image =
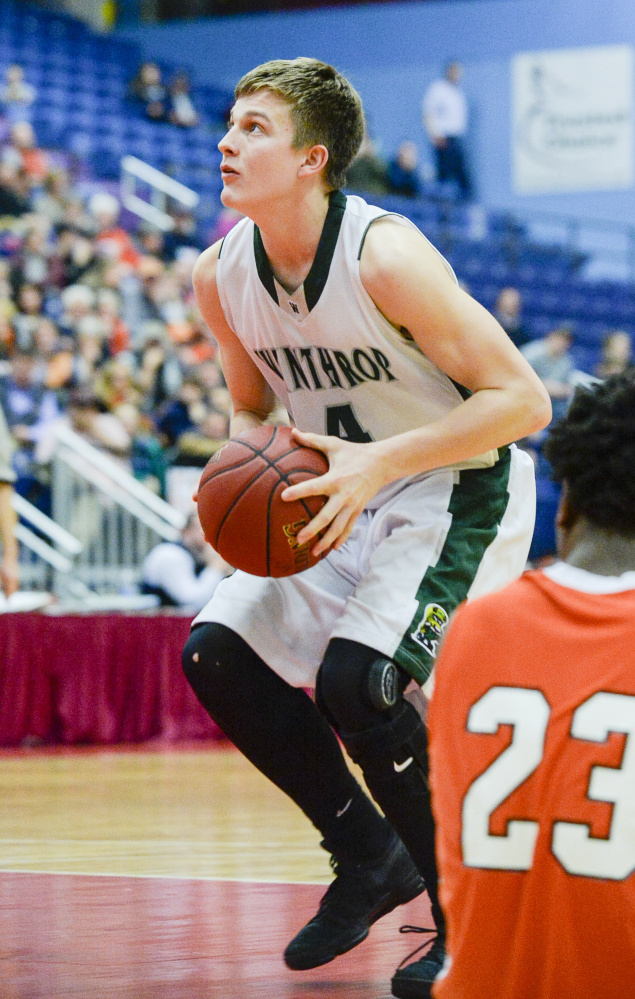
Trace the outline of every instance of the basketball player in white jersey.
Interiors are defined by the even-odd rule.
[[[425,683],[450,614],[461,601],[501,586],[523,570],[533,527],[534,505],[533,465],[511,442],[543,427],[551,417],[548,397],[536,376],[493,317],[459,287],[449,265],[410,222],[340,192],[364,131],[360,97],[337,71],[315,59],[264,63],[240,80],[228,130],[220,145],[224,203],[246,216],[226,237],[201,255],[193,277],[198,304],[218,344],[233,405],[231,435],[274,420],[284,404],[299,442],[322,450],[330,461],[327,475],[286,489],[284,498],[326,494],[327,504],[296,538],[328,556],[306,572],[279,580],[238,573],[223,582],[196,620],[183,654],[184,670],[201,703],[248,759],[299,805],[321,834],[336,874],[317,913],[287,947],[284,961],[296,970],[325,964],[363,940],[374,920],[428,888],[438,935],[429,954],[397,972],[392,982],[394,996],[427,997],[444,957],[444,920],[438,901],[433,826],[428,790],[426,730],[405,689],[412,682]],[[359,767],[385,819],[349,773],[333,729]],[[315,687],[315,704],[302,688]]]

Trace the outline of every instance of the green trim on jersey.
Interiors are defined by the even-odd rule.
[[[512,455],[508,446],[499,450],[500,457],[495,465],[486,469],[470,469],[459,472],[459,483],[454,486],[448,509],[452,520],[439,560],[427,570],[417,592],[418,609],[393,659],[420,684],[427,680],[432,670],[440,641],[453,611],[466,598],[487,549],[495,539],[509,500],[508,485]]]
[[[317,303],[325,287],[342,224],[346,207],[346,198],[341,191],[332,191],[329,198],[329,207],[314,260],[303,286],[307,308],[311,311]]]
[[[329,206],[315,256],[309,272],[303,284],[304,296],[308,310],[311,311],[317,303],[325,287],[346,209],[346,196],[340,191],[333,191],[329,196]],[[259,228],[254,224],[253,244],[256,268],[261,282],[275,303],[279,304],[273,272],[266,253]]]

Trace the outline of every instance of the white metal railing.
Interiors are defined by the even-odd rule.
[[[175,220],[166,212],[167,198],[172,198],[192,210],[199,204],[199,197],[197,193],[156,168],[131,155],[125,155],[121,161],[121,176],[120,185],[122,202],[125,208],[164,231],[172,230]],[[136,194],[137,181],[141,181],[151,188],[150,202]]]
[[[77,540],[81,547],[73,559],[73,593],[85,606],[97,595],[112,594],[124,598],[135,593],[141,580],[142,564],[149,551],[162,540],[177,541],[186,520],[186,516],[164,501],[139,481],[118,461],[95,447],[67,426],[60,426],[57,431],[57,445],[52,468],[52,511],[55,522]]]
[[[15,535],[22,548],[20,570],[21,589],[47,591],[54,585],[51,570],[66,576],[72,572],[75,557],[83,549],[80,542],[18,493],[12,495],[12,504],[20,519],[15,528]],[[5,600],[0,609],[7,609]],[[25,522],[32,526],[26,526]]]

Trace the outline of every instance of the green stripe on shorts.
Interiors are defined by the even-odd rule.
[[[511,462],[510,448],[502,448],[496,464],[490,468],[461,471],[459,483],[454,486],[449,506],[452,522],[441,554],[436,564],[428,568],[417,591],[418,609],[393,659],[420,684],[426,681],[433,668],[439,642],[452,612],[466,597],[487,549],[495,539],[509,500],[507,489]]]

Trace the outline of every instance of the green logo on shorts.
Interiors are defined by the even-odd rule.
[[[438,644],[448,623],[449,615],[443,607],[436,603],[431,603],[426,606],[423,617],[416,629],[411,635],[412,639],[424,648],[429,655],[434,658],[437,654]]]

